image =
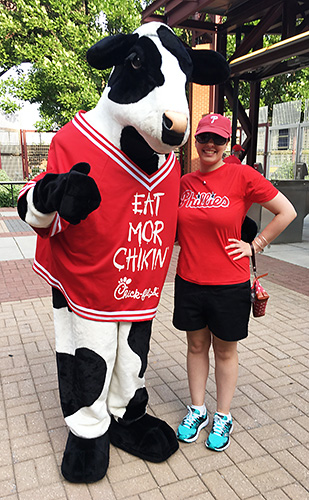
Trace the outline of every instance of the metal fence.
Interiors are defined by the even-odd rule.
[[[19,181],[33,177],[38,173],[46,169],[48,152],[51,141],[55,133],[51,132],[47,133],[39,132],[31,130],[19,130],[4,128],[0,128],[0,166],[8,175],[11,181]]]
[[[302,114],[302,100],[274,104],[271,125],[268,120],[268,106],[259,108],[259,125],[257,143],[257,162],[261,164],[267,178],[282,180],[293,179],[298,176],[297,164],[304,164],[309,165],[309,98],[304,102],[304,110]],[[31,130],[17,130],[5,128],[0,129],[0,166],[8,175],[11,181],[19,181],[33,177],[38,173],[46,169],[48,150],[55,132],[44,133]],[[246,139],[246,134],[240,127],[238,131],[242,142]],[[304,175],[304,179],[309,179],[309,175]]]
[[[272,179],[284,180],[293,179],[300,175],[307,179],[306,168],[303,168],[301,174],[297,165],[305,163],[307,168],[309,165],[309,99],[304,102],[304,111],[302,114],[302,101],[293,101],[274,105],[270,126],[267,116],[268,114],[268,107],[262,107],[259,111],[259,123],[257,147],[257,162],[261,163],[267,178]],[[246,139],[246,134],[241,130],[241,138],[242,142]]]

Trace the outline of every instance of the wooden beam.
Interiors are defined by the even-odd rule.
[[[272,45],[272,46],[257,50],[244,56],[238,58],[230,62],[231,73],[231,77],[236,76],[240,76],[244,73],[250,72],[262,67],[268,66],[280,61],[288,59],[291,57],[308,53],[309,35],[309,31],[295,36]]]
[[[142,23],[149,22],[150,18],[154,13],[155,11],[159,9],[166,4],[166,0],[155,0],[147,7],[146,7],[142,13]]]
[[[251,132],[251,141],[247,156],[248,164],[253,166],[256,161],[257,146],[258,126],[259,111],[260,89],[260,82],[252,82],[250,88],[250,102],[249,119],[252,127]]]
[[[298,2],[295,2],[295,0],[288,0],[283,3],[282,26],[282,39],[286,39],[291,37],[295,35],[296,29],[296,13],[298,5]]]
[[[249,50],[253,48],[258,40],[266,33],[268,29],[277,19],[280,15],[282,10],[281,5],[277,5],[269,10],[267,13],[257,26],[255,26],[251,32],[247,35],[229,60],[233,60],[249,52]]]
[[[252,126],[248,116],[247,115],[245,110],[239,100],[238,105],[238,117],[241,124],[245,132],[248,137],[251,137],[252,131]],[[228,82],[224,84],[224,88],[225,94],[228,100],[231,107],[233,107],[233,88],[229,82]]]
[[[224,113],[224,102],[225,92],[224,88],[225,86],[224,84],[220,84],[215,86],[214,105],[214,112],[222,114]],[[216,50],[226,58],[227,46],[227,37],[226,33],[221,33],[223,34],[219,37],[215,37],[217,38],[217,45]]]
[[[309,28],[309,14],[304,14],[304,18],[300,25],[296,27],[296,34],[298,34],[308,30]]]
[[[231,14],[227,13],[227,20],[223,23],[222,27],[228,31],[235,30],[235,28],[249,21],[259,19],[264,11],[268,11],[270,6],[269,0],[249,0],[249,1],[232,10]],[[283,0],[272,0],[272,7],[282,4]]]
[[[155,14],[151,14],[144,18],[143,17],[142,23],[145,23],[153,21],[157,22],[161,22],[167,24],[166,21],[166,16],[164,15]]]
[[[256,73],[256,78],[253,80],[262,80],[266,79],[283,74],[290,73],[304,68],[309,67],[309,57],[302,56],[298,56],[294,59],[290,60],[281,62],[282,63],[277,64],[267,67],[263,70]],[[244,74],[241,78],[243,79]]]
[[[167,2],[165,9],[167,18],[168,25],[174,27],[178,26],[181,22],[186,21],[189,17],[193,15],[197,12],[199,12],[205,9],[215,1],[213,0],[185,0],[181,1],[179,0],[175,0],[171,2]]]
[[[192,19],[188,19],[179,23],[177,27],[181,28],[194,30],[197,31],[201,31],[207,33],[211,33],[216,32],[217,27],[215,23],[207,22],[200,21]]]

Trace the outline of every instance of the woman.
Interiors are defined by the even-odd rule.
[[[272,184],[250,166],[224,163],[222,157],[231,135],[231,122],[220,114],[210,114],[200,119],[195,136],[200,163],[199,170],[182,177],[178,221],[178,240],[180,249],[175,286],[175,306],[173,324],[178,329],[187,331],[187,366],[189,386],[192,403],[177,432],[178,439],[187,442],[195,442],[201,429],[208,424],[209,419],[204,401],[209,368],[209,348],[213,346],[215,362],[215,377],[217,393],[217,407],[211,431],[205,444],[207,448],[221,452],[229,446],[233,424],[230,408],[237,382],[238,370],[237,342],[247,337],[250,311],[250,258],[252,251],[258,253],[281,233],[296,216],[295,208]],[[253,202],[260,204],[274,214],[274,218],[250,244],[241,239],[241,226],[247,212]]]

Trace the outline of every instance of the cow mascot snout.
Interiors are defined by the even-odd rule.
[[[103,478],[108,468],[110,443],[134,455],[153,462],[162,462],[177,450],[178,444],[174,432],[166,422],[147,414],[148,395],[145,386],[145,375],[152,326],[173,248],[179,192],[180,167],[173,151],[187,141],[190,132],[189,115],[185,86],[188,81],[204,84],[216,84],[228,79],[229,67],[222,55],[209,50],[194,51],[185,47],[170,28],[160,23],[153,22],[140,26],[133,34],[106,37],[88,50],[87,59],[90,65],[99,70],[114,67],[106,87],[96,107],[88,112],[81,111],[55,135],[50,147],[47,170],[26,184],[19,194],[18,209],[20,217],[33,227],[38,235],[33,269],[52,286],[57,364],[60,396],[62,409],[69,433],[61,468],[64,478],[73,483],[91,483]]]

